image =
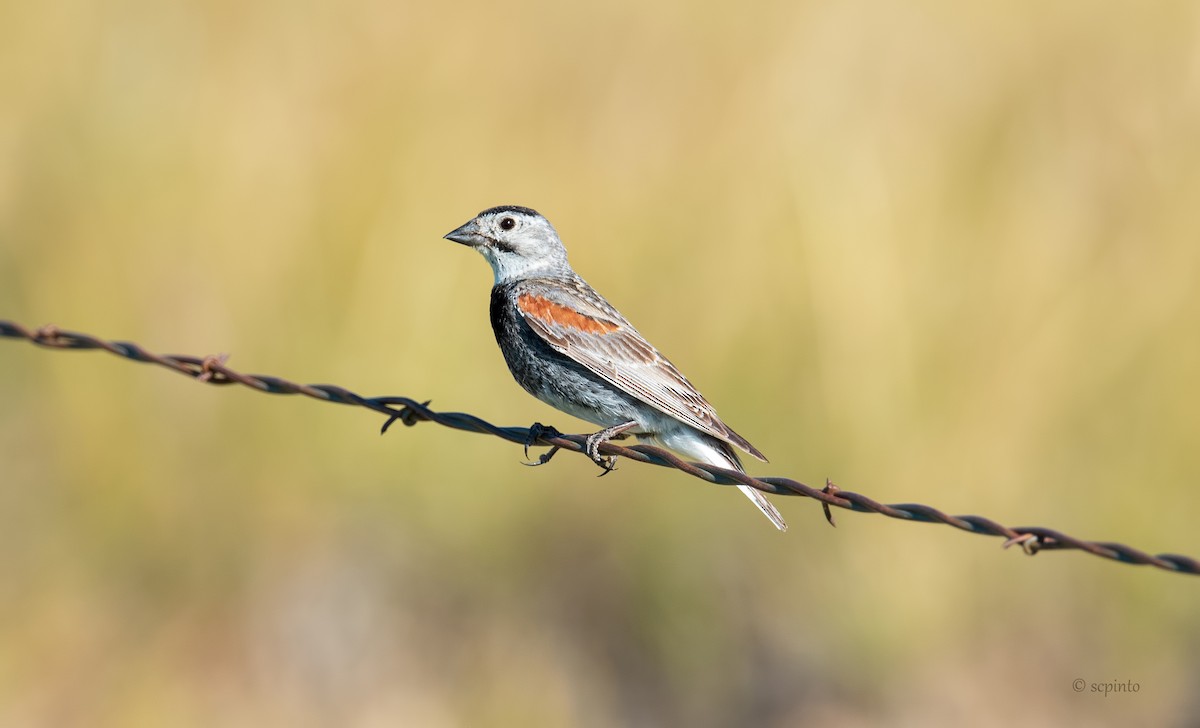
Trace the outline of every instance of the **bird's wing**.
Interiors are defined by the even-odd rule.
[[[721,421],[713,408],[674,365],[649,344],[619,312],[581,280],[552,279],[532,281],[516,289],[516,305],[522,317],[534,332],[556,350],[622,390],[674,418],[705,433],[734,445],[762,460],[767,460],[757,449]]]

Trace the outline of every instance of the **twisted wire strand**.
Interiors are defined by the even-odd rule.
[[[298,394],[322,401],[364,407],[389,417],[381,429],[385,431],[397,420],[409,427],[425,420],[454,429],[490,435],[518,444],[548,446],[552,450],[541,458],[542,463],[559,450],[584,453],[586,436],[561,434],[546,428],[500,427],[467,413],[434,411],[428,403],[401,396],[364,397],[337,385],[295,383],[273,376],[243,374],[225,366],[226,355],[202,357],[154,354],[131,342],[105,340],[86,334],[61,330],[51,325],[30,329],[13,322],[0,320],[0,337],[25,340],[48,349],[103,350],[126,359],[160,366],[212,385],[238,384],[267,394]],[[827,520],[834,525],[831,508],[877,514],[906,521],[944,524],[967,532],[1005,538],[1004,547],[1019,545],[1029,556],[1043,550],[1076,550],[1122,563],[1151,566],[1176,573],[1200,575],[1200,559],[1174,554],[1152,554],[1118,543],[1083,540],[1042,526],[1008,527],[978,515],[950,515],[923,504],[882,504],[862,494],[846,491],[829,482],[819,489],[785,477],[758,477],[706,464],[685,461],[667,450],[647,445],[622,446],[608,441],[600,446],[600,453],[674,469],[717,485],[745,484],[763,492],[783,496],[804,496],[821,503]]]

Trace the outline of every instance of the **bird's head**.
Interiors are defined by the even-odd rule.
[[[492,266],[497,284],[534,276],[551,275],[570,271],[565,249],[555,230],[546,218],[532,209],[516,206],[492,207],[480,213],[476,217],[443,237],[449,240],[472,247],[479,251]]]

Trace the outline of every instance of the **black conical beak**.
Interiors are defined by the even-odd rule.
[[[486,243],[486,238],[480,234],[478,226],[474,219],[445,235],[444,238],[461,244],[476,247]]]

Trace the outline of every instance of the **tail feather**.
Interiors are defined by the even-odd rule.
[[[750,486],[743,484],[736,485],[772,523],[779,531],[784,532],[788,531],[788,525],[780,513],[762,492]]]
[[[737,453],[730,444],[705,435],[701,441],[689,436],[686,440],[678,438],[663,439],[659,437],[653,438],[666,446],[711,465],[745,472]],[[762,492],[748,485],[738,484],[738,488],[772,523],[781,532],[787,531],[788,527],[781,514]]]

